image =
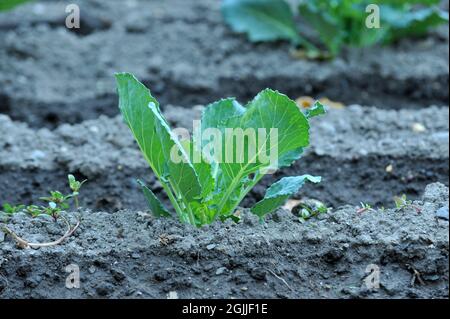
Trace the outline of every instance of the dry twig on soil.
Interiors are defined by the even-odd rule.
[[[33,248],[48,247],[58,245],[62,243],[66,239],[72,235],[78,228],[80,224],[80,220],[77,220],[76,225],[72,227],[68,220],[62,217],[60,218],[64,221],[68,228],[64,235],[55,241],[42,243],[31,243],[17,235],[17,234],[5,225],[3,226],[1,230],[12,237],[16,241],[18,246],[23,249],[28,248]]]

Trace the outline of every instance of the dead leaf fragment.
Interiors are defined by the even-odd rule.
[[[300,109],[306,109],[310,108],[314,105],[315,101],[316,100],[309,96],[302,96],[298,98],[297,97],[296,102]],[[317,100],[328,107],[336,109],[343,109],[345,106],[342,102],[333,101],[326,97],[323,97]]]
[[[290,212],[292,212],[293,208],[294,208],[300,204],[301,202],[300,200],[292,199],[288,199],[284,205],[283,204],[282,208]]]
[[[315,101],[314,100],[312,97],[307,96],[303,96],[296,99],[296,101],[297,105],[302,109],[307,109],[313,106]]]

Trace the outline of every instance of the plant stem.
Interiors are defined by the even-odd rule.
[[[182,212],[186,221],[186,213],[187,211],[187,222],[192,225],[195,226],[197,226],[194,215],[190,207],[188,201],[187,203],[184,197],[185,196],[180,196],[182,204],[183,204],[184,208],[186,212]],[[169,181],[169,182],[173,189],[176,194],[181,194],[181,192],[176,183],[171,182],[170,178]]]
[[[79,209],[79,203],[78,196],[74,196],[74,200],[75,208],[78,212]]]
[[[182,222],[186,222],[186,220],[177,200],[174,195],[168,184],[160,179],[160,182],[162,186],[169,198],[171,202],[174,207],[177,214]]]
[[[253,188],[261,179],[261,178],[265,175],[258,172],[255,176],[251,183],[248,185],[240,195],[238,199],[233,207],[231,211],[234,211],[244,198]]]

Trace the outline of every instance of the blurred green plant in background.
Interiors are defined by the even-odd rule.
[[[4,11],[12,9],[17,6],[24,3],[29,2],[34,0],[0,0],[0,11]]]
[[[223,0],[222,11],[225,22],[236,32],[245,33],[252,42],[284,40],[288,40],[296,47],[304,49],[308,58],[333,57],[339,54],[344,46],[359,47],[366,47],[378,44],[389,44],[401,38],[412,36],[421,36],[425,34],[432,28],[448,22],[448,13],[438,7],[441,0],[300,0],[296,10],[300,16],[301,20],[307,23],[318,36],[309,40],[303,31],[298,29],[295,20],[296,14],[285,0]],[[368,5],[376,5],[379,15],[380,25],[378,29],[367,26],[367,20],[370,14]]]

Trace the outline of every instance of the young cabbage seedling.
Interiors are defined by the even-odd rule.
[[[389,44],[403,37],[424,35],[428,30],[449,22],[448,13],[439,7],[441,0],[341,0],[337,1],[325,0],[308,0],[298,1],[298,7],[294,12],[286,0],[222,0],[222,13],[225,21],[234,31],[247,34],[248,38],[254,42],[265,41],[288,40],[296,47],[300,47],[304,51],[294,51],[295,55],[313,59],[333,57],[339,54],[343,47],[347,46],[358,47],[366,47],[378,44]],[[307,23],[316,31],[317,37],[314,42],[310,41],[303,30],[298,28],[294,17],[297,12],[301,16],[301,20]],[[318,49],[319,46],[326,48],[327,52]]]
[[[267,89],[258,94],[245,108],[233,98],[223,99],[207,106],[202,115],[201,123],[194,124],[193,138],[181,139],[170,129],[160,110],[158,101],[152,96],[150,91],[131,74],[119,72],[116,76],[118,88],[120,110],[143,154],[168,196],[179,219],[183,222],[198,226],[209,224],[216,220],[238,219],[234,212],[243,199],[265,174],[290,165],[301,157],[304,150],[309,144],[309,118],[325,113],[324,106],[319,103],[303,113],[294,101],[279,92]],[[307,182],[318,183],[321,178],[308,175],[283,178],[271,186],[267,191],[264,199],[257,203],[251,208],[251,212],[263,219],[265,215],[274,211]],[[154,215],[167,217],[172,215],[149,188],[139,181],[150,208]]]

